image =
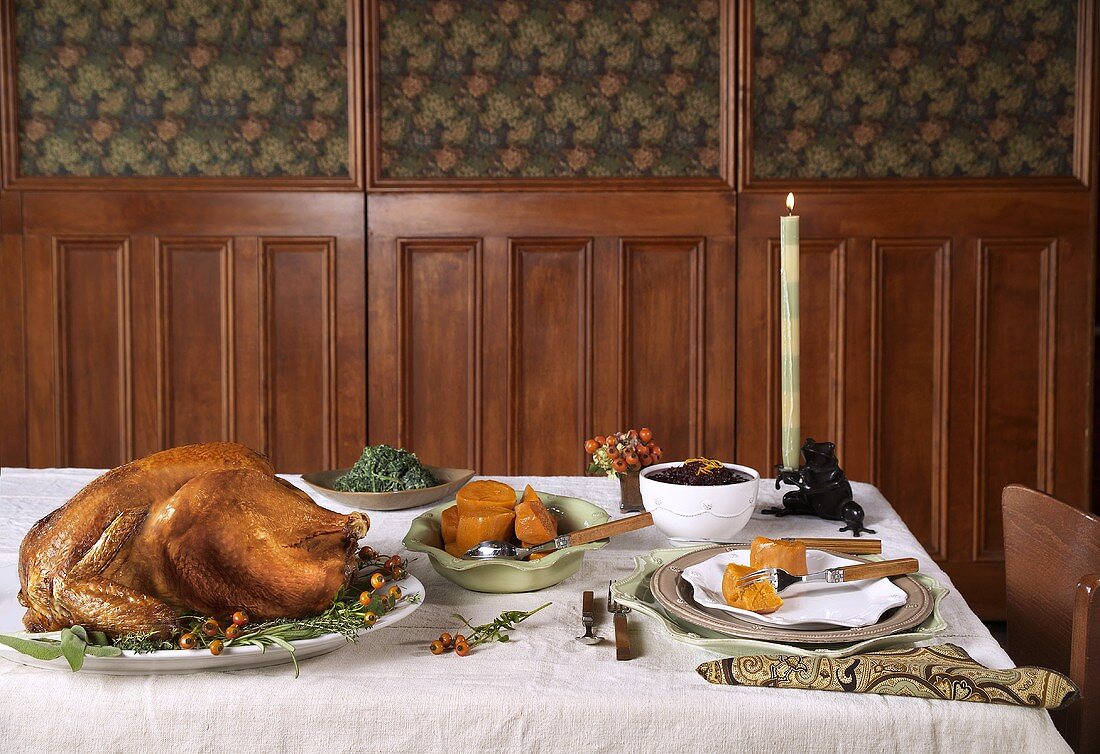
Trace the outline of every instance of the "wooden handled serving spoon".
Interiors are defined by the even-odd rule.
[[[618,519],[562,535],[545,543],[528,548],[520,547],[505,541],[485,541],[468,550],[463,557],[467,559],[523,559],[534,553],[540,553],[588,543],[654,525],[652,516],[649,512]]]

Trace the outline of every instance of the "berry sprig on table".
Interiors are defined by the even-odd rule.
[[[662,450],[653,440],[653,432],[647,427],[643,427],[639,430],[631,429],[626,431],[597,436],[584,442],[584,450],[592,457],[588,469],[589,473],[603,473],[609,476],[639,471],[643,468],[660,461]]]

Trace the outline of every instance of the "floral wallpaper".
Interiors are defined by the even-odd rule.
[[[20,173],[29,176],[348,176],[347,49],[345,0],[70,0],[16,0]]]
[[[758,179],[794,178],[1056,176],[1072,175],[1078,2],[1070,0],[1014,0],[1010,2],[956,0],[755,0],[752,136],[753,174]]]
[[[718,176],[720,159],[720,10],[718,0],[382,0],[379,7],[380,39],[381,176],[389,179]]]

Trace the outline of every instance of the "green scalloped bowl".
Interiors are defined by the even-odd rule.
[[[656,549],[643,556],[635,557],[635,570],[630,576],[612,584],[611,590],[615,600],[646,616],[656,620],[672,639],[726,656],[737,656],[757,654],[784,654],[841,658],[864,652],[909,646],[932,639],[946,628],[947,624],[940,613],[940,603],[949,591],[925,574],[915,573],[910,575],[929,589],[934,597],[934,612],[918,626],[905,632],[844,645],[832,645],[815,648],[750,639],[729,637],[671,616],[657,603],[650,590],[649,584],[654,571],[662,565],[692,550],[693,548]],[[869,560],[882,559],[882,556],[869,556]]]
[[[558,550],[537,561],[491,560],[465,560],[453,557],[443,549],[440,514],[456,502],[452,499],[416,516],[403,540],[405,549],[426,554],[437,573],[464,588],[473,591],[493,593],[512,593],[536,591],[557,584],[576,573],[580,569],[585,551],[599,549],[606,545],[608,539]],[[610,517],[605,510],[585,500],[538,492],[539,497],[558,520],[559,533],[566,533],[608,522]]]

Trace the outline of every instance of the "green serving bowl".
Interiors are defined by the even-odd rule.
[[[403,541],[405,549],[427,554],[434,569],[445,578],[471,591],[494,593],[512,593],[536,591],[559,583],[579,570],[586,550],[600,549],[607,544],[607,539],[555,551],[536,561],[496,560],[466,560],[453,557],[442,548],[441,513],[456,503],[451,499],[416,517]],[[539,497],[557,520],[559,535],[607,522],[610,516],[605,510],[584,500],[539,492]]]

